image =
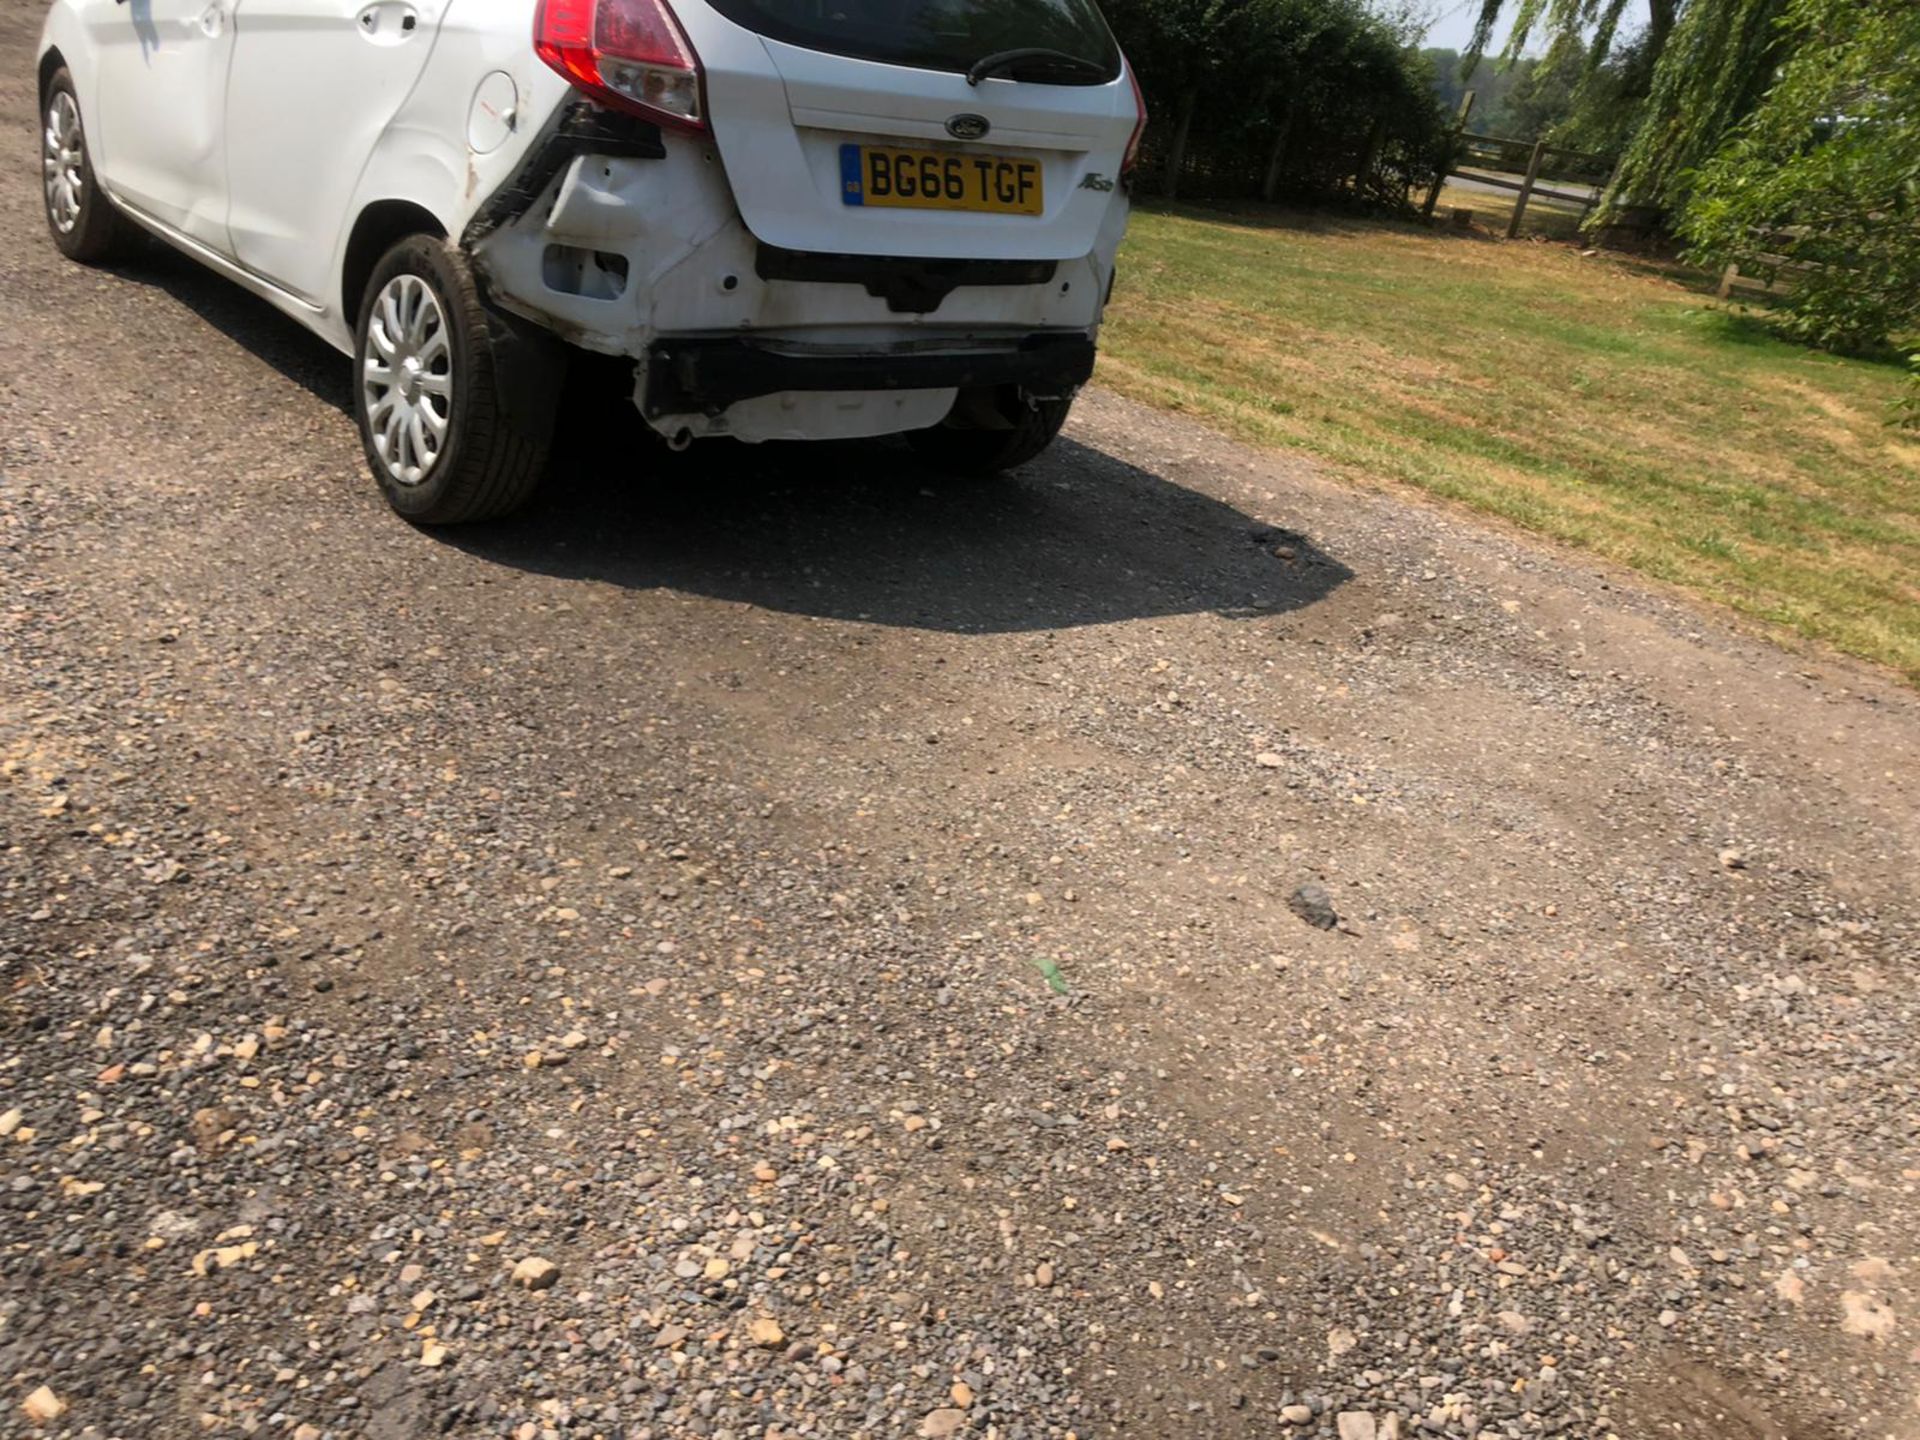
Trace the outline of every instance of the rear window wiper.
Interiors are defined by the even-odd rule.
[[[1102,83],[1110,78],[1108,65],[1064,52],[1042,47],[1023,47],[994,52],[975,62],[966,72],[966,79],[970,86],[978,86],[984,79],[1030,62],[1038,62],[1045,68],[1064,69]]]

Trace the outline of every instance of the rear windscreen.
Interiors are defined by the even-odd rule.
[[[964,73],[983,57],[1012,49],[1044,48],[1094,63],[1099,71],[1029,60],[1000,73],[1022,80],[1069,84],[1107,83],[1120,74],[1118,48],[1093,0],[707,0],[717,10],[737,23],[771,38],[815,50],[906,66]]]

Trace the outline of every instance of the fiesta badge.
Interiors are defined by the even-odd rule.
[[[972,113],[961,113],[950,117],[945,123],[945,128],[948,134],[957,140],[968,141],[981,139],[987,135],[991,127],[990,123],[986,117]]]

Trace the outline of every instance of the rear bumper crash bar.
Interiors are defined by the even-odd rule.
[[[860,284],[869,295],[885,300],[891,313],[934,313],[954,289],[964,287],[991,287],[1044,284],[1052,280],[1058,268],[1057,261],[925,258],[877,256],[795,251],[760,243],[756,253],[756,274],[764,280]]]
[[[800,350],[739,338],[693,338],[658,341],[647,352],[643,409],[649,417],[694,413],[717,414],[739,401],[787,391],[883,391],[1017,385],[1035,391],[1069,390],[1091,378],[1096,347],[1084,333],[1030,336],[1016,346],[940,351],[885,353]]]

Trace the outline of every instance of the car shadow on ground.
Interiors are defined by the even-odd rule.
[[[352,417],[352,363],[347,357],[272,305],[156,239],[145,237],[133,257],[110,268],[117,280],[158,290],[323,402]]]
[[[701,441],[682,455],[668,454],[638,422],[620,427],[621,440],[589,447],[563,441],[541,502],[507,521],[445,532],[447,543],[516,569],[631,588],[665,588],[797,614],[958,633],[1033,631],[1196,613],[1248,618],[1284,613],[1316,603],[1352,576],[1350,570],[1303,535],[1263,522],[1163,476],[1069,438],[1012,475],[975,481],[944,475],[899,441],[753,446]]]
[[[960,633],[1044,630],[1194,613],[1250,618],[1299,610],[1329,595],[1353,573],[1306,536],[1267,522],[1085,443],[1064,439],[1014,475],[983,481],[948,477],[900,442],[763,445],[702,442],[675,456],[639,418],[628,397],[628,372],[607,362],[586,362],[571,376],[548,481],[533,507],[500,522],[431,532],[443,542],[512,569],[633,588],[665,588],[797,614]],[[122,273],[159,289],[316,397],[352,416],[351,366],[342,356],[263,301],[157,245]]]

